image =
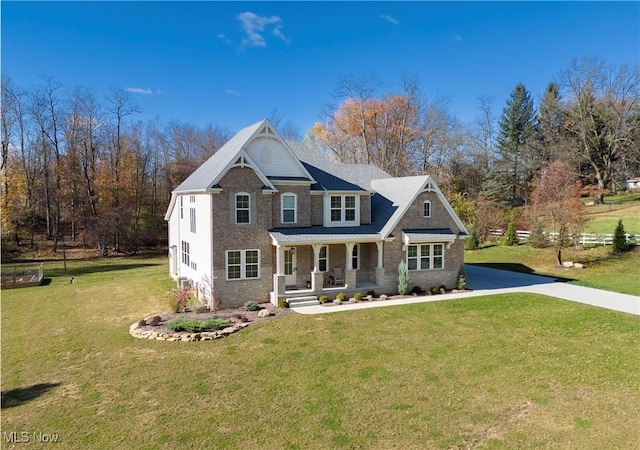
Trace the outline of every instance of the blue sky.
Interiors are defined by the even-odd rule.
[[[478,96],[494,96],[495,115],[499,115],[516,83],[522,82],[537,100],[548,83],[575,58],[594,55],[613,65],[640,63],[640,2],[14,2],[2,1],[2,73],[24,88],[38,83],[41,76],[52,76],[66,87],[83,86],[101,95],[113,86],[130,90],[141,111],[137,119],[159,118],[163,123],[173,119],[198,125],[216,124],[234,131],[268,116],[274,108],[303,132],[323,117],[324,106],[334,102],[332,94],[340,75],[374,75],[383,83],[385,92],[398,88],[402,73],[416,76],[427,98],[449,97],[449,111],[463,122],[471,122],[478,113]]]

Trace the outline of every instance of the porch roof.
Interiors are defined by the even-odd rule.
[[[450,243],[456,240],[459,237],[449,228],[437,228],[432,229],[408,229],[402,231],[403,244],[438,242],[446,242]]]
[[[383,239],[375,226],[367,225],[357,227],[329,227],[317,226],[293,228],[279,228],[270,230],[269,233],[272,239],[273,245],[284,244],[300,244],[309,245],[317,243],[321,244],[353,242],[372,242],[379,241]]]

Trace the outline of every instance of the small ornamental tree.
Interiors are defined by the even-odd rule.
[[[554,161],[541,170],[540,176],[534,182],[535,187],[532,193],[530,211],[532,222],[539,222],[556,233],[553,243],[556,254],[556,263],[562,266],[562,249],[570,244],[570,234],[578,235],[583,222],[584,212],[580,196],[581,190],[581,185],[572,166],[560,161]]]
[[[409,282],[409,274],[407,266],[405,262],[401,261],[398,267],[398,292],[400,295],[404,295],[408,292]]]
[[[508,246],[511,246],[519,244],[519,240],[515,223],[513,221],[511,222],[510,222],[504,237],[504,244]]]
[[[544,233],[542,225],[539,221],[535,221],[532,228],[528,241],[529,245],[534,248],[545,248],[547,245],[547,239]]]
[[[626,240],[625,232],[622,220],[619,221],[614,232],[612,246],[612,251],[615,253],[625,252],[628,248]]]

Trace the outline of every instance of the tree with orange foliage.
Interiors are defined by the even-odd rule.
[[[535,187],[531,196],[530,213],[533,223],[542,223],[558,234],[553,244],[556,252],[556,261],[558,265],[562,265],[561,249],[569,245],[571,234],[578,234],[584,220],[584,212],[580,197],[581,185],[575,172],[569,164],[556,160],[541,170],[540,174],[535,182]]]

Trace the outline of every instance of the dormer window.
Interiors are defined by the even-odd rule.
[[[235,208],[236,224],[250,224],[250,195],[247,193],[237,193],[235,196]]]
[[[423,217],[428,218],[432,217],[431,216],[431,201],[427,201],[429,200],[423,202]]]
[[[354,195],[331,195],[329,198],[329,209],[328,213],[329,218],[328,225],[346,225],[346,226],[359,224],[359,213],[358,209],[359,205],[359,197]]]

